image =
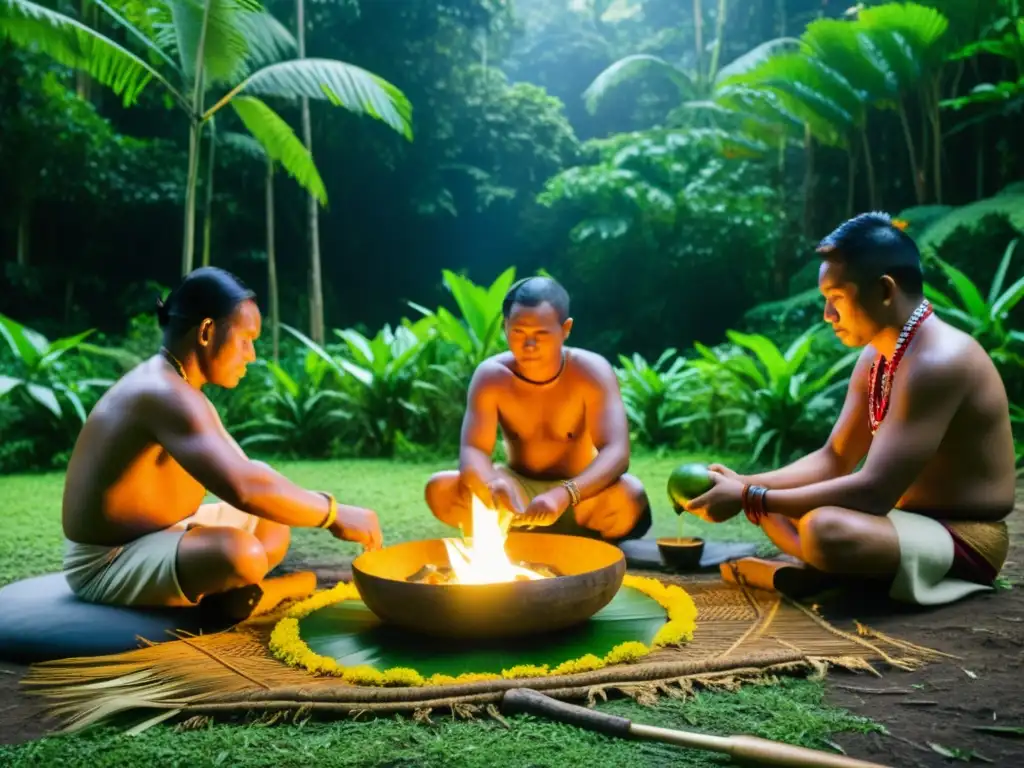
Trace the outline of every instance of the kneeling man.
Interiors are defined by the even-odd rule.
[[[991,587],[1007,556],[1008,534],[1005,519],[1014,507],[1015,459],[1007,396],[1002,380],[985,350],[971,337],[938,319],[924,296],[920,253],[911,238],[882,214],[865,214],[843,224],[820,244],[819,287],[825,299],[824,318],[846,346],[867,346],[854,369],[843,409],[825,446],[782,469],[745,478],[722,466],[712,466],[713,489],[690,503],[688,509],[716,523],[743,511],[785,552],[826,573],[878,580],[893,598],[919,604],[942,604]]]
[[[597,354],[564,345],[572,326],[568,295],[562,286],[548,277],[531,277],[515,283],[503,302],[504,327],[510,350],[482,362],[471,380],[462,431],[459,470],[436,473],[426,487],[426,501],[437,518],[453,526],[462,525],[469,533],[471,493],[489,506],[512,513],[511,525],[527,529],[618,541],[644,536],[651,524],[650,508],[641,482],[626,473],[630,457],[628,425],[615,374],[608,362]],[[499,427],[505,440],[508,466],[495,466],[491,459]]]
[[[90,414],[75,445],[67,471],[63,504],[63,528],[66,539],[65,576],[74,593],[86,601],[129,606],[187,606],[212,596],[232,613],[238,608],[226,595],[261,583],[265,575],[283,559],[289,544],[291,527],[322,527],[339,539],[357,541],[370,548],[380,546],[381,534],[375,512],[336,503],[329,494],[303,490],[263,463],[249,460],[224,428],[216,412],[201,390],[205,384],[234,388],[255,356],[254,343],[260,332],[261,316],[252,294],[236,278],[220,269],[206,268],[193,271],[157,310],[165,341],[160,352],[131,370],[103,395]],[[208,490],[223,502],[200,505]]]

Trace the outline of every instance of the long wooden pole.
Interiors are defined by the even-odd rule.
[[[590,709],[558,701],[532,689],[520,688],[506,691],[502,700],[502,711],[507,714],[530,714],[549,718],[563,723],[617,737],[643,739],[726,754],[735,759],[750,761],[757,765],[770,766],[788,766],[794,768],[892,768],[887,766],[750,736],[718,736],[636,724],[626,718],[606,714]]]

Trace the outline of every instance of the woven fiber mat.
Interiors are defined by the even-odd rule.
[[[210,635],[188,636],[117,655],[44,662],[32,667],[23,682],[35,694],[46,698],[48,707],[72,731],[120,713],[149,710],[149,724],[176,716],[211,716],[250,712],[268,715],[319,712],[340,715],[405,712],[424,718],[434,709],[465,717],[491,711],[508,688],[529,687],[558,699],[595,701],[611,692],[625,694],[643,703],[654,703],[660,695],[684,696],[696,687],[734,689],[745,682],[763,682],[778,674],[824,674],[830,665],[880,675],[874,664],[912,670],[945,654],[891,638],[857,624],[847,632],[828,623],[811,610],[780,595],[713,580],[692,580],[660,574],[636,573],[684,587],[699,610],[693,641],[681,647],[662,648],[637,661],[577,674],[414,687],[355,686],[335,677],[319,677],[279,662],[268,651],[269,634],[282,612],[251,620],[228,631]]]

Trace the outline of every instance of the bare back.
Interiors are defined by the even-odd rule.
[[[66,475],[62,520],[66,537],[79,543],[115,546],[177,523],[195,512],[206,494],[202,485],[180,466],[156,440],[147,413],[154,407],[175,408],[175,399],[202,400],[211,418],[223,430],[215,410],[201,393],[188,386],[155,357],[133,369],[108,390],[92,410],[75,444]],[[191,407],[204,407],[196,401]]]
[[[597,452],[592,431],[588,423],[610,398],[617,398],[619,393],[607,387],[609,365],[600,355],[567,346],[565,367],[555,381],[547,384],[538,384],[527,381],[515,373],[513,355],[507,352],[497,355],[484,363],[479,371],[482,400],[497,403],[497,423],[504,438],[509,465],[513,470],[526,476],[541,478],[573,477],[581,473],[593,460]]]

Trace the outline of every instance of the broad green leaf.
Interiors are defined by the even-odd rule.
[[[753,352],[764,367],[770,379],[774,379],[784,375],[787,368],[786,362],[776,345],[765,336],[754,334],[746,334],[735,331],[727,331],[726,336],[732,342]]]
[[[41,357],[41,353],[37,344],[32,341],[28,333],[29,329],[12,319],[0,314],[0,333],[6,341],[16,359],[21,360],[25,366],[31,369],[35,369]]]
[[[474,341],[464,324],[461,322],[445,308],[439,308],[437,315],[442,335],[448,341],[457,344],[466,354],[471,354],[474,349]]]
[[[1019,240],[1015,239],[1008,246],[1006,250],[995,275],[992,282],[988,299],[988,305],[994,306],[1002,290],[1003,283],[1016,246]]]
[[[491,320],[487,311],[487,293],[464,277],[449,270],[443,270],[443,282],[452,294],[468,327],[476,339],[481,343],[486,334]]]
[[[17,45],[25,47],[33,46],[59,63],[76,70],[83,71],[121,97],[126,106],[135,103],[139,95],[152,78],[158,80],[173,94],[177,94],[174,88],[148,63],[110,39],[69,17],[27,0],[0,0],[0,38],[8,38]]]
[[[902,38],[898,44],[904,48],[908,58],[920,61],[936,54],[936,46],[944,38],[949,26],[949,20],[936,9],[913,2],[892,3],[862,9],[859,13],[857,23],[862,26],[871,33],[889,33],[895,38]]]
[[[582,625],[546,636],[542,644],[531,638],[519,638],[485,644],[446,639],[444,643],[425,643],[408,632],[385,624],[359,600],[345,601],[319,610],[300,620],[299,630],[303,639],[315,653],[335,659],[342,666],[368,665],[382,671],[394,667],[412,668],[427,676],[434,674],[458,675],[466,672],[497,673],[520,664],[547,665],[551,667],[589,653],[602,657],[622,642],[635,641],[649,644],[666,621],[665,610],[651,599],[631,588],[623,587],[608,605]]]
[[[761,454],[773,439],[777,438],[779,434],[779,429],[772,429],[762,433],[755,446],[751,458],[751,462],[757,462],[759,459]]]
[[[964,307],[972,316],[983,322],[987,322],[990,313],[989,308],[977,287],[966,275],[955,267],[935,256],[935,259],[957,292]]]
[[[695,95],[695,88],[689,76],[680,69],[661,58],[650,54],[635,54],[623,58],[613,63],[599,74],[583,93],[587,108],[591,113],[595,112],[601,100],[615,87],[642,74],[655,73],[666,77],[677,86],[681,97],[689,97]]]
[[[54,389],[63,393],[72,406],[81,423],[84,424],[87,415],[84,406],[76,393],[65,385],[61,383],[55,383]]]
[[[92,334],[95,330],[91,329],[69,337],[61,338],[49,344],[47,349],[39,364],[39,368],[44,369],[53,363],[64,354],[79,347],[84,340]]]
[[[799,370],[810,351],[815,338],[820,331],[820,326],[812,326],[794,340],[784,354],[784,358],[787,362],[787,371],[790,375],[794,374]]]
[[[304,345],[327,363],[335,372],[339,377],[344,378],[346,375],[346,370],[339,364],[339,360],[330,355],[325,349],[301,332],[294,328],[286,324],[282,323],[281,328],[292,335]]]
[[[291,376],[277,363],[271,360],[266,362],[266,366],[271,373],[276,382],[286,391],[294,397],[298,397],[300,392],[299,386]]]
[[[62,410],[56,395],[52,389],[39,385],[30,383],[26,383],[26,389],[32,398],[52,413],[59,419],[62,415]]]
[[[357,114],[364,114],[380,120],[408,139],[412,139],[411,115],[412,107],[405,95],[396,87],[379,76],[354,65],[325,59],[308,58],[268,65],[248,76],[227,95],[207,111],[206,117],[210,116],[237,94],[246,93],[287,98],[303,97],[329,100],[333,105],[343,107]]]
[[[363,365],[372,365],[374,360],[381,355],[375,353],[373,349],[373,342],[358,332],[353,329],[336,329],[335,334],[341,338],[349,347],[355,357],[357,362]]]
[[[779,37],[762,43],[734,60],[720,69],[714,78],[716,86],[726,82],[731,78],[745,73],[755,68],[771,57],[792,49],[799,50],[802,46],[800,39],[789,37]]]
[[[262,101],[254,97],[236,96],[230,103],[247,128],[259,142],[268,157],[277,162],[306,190],[323,205],[327,205],[327,193],[311,154],[284,119]]]
[[[4,397],[16,387],[25,383],[23,380],[5,375],[0,374],[0,397]]]
[[[1000,320],[1018,304],[1024,296],[1024,276],[1022,276],[1001,296],[1000,296],[992,307],[992,318],[996,320]]]

